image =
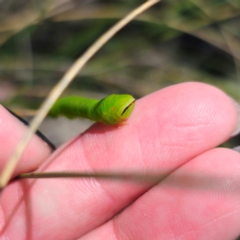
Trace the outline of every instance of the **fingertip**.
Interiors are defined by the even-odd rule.
[[[195,82],[188,82],[171,86],[151,94],[139,100],[136,108],[135,109],[135,114],[137,115],[137,119],[142,122],[142,119],[145,119],[145,122],[149,128],[156,125],[166,129],[166,125],[175,130],[179,128],[184,127],[194,130],[190,136],[196,136],[212,131],[212,135],[218,136],[219,140],[217,144],[219,144],[229,138],[235,130],[237,123],[237,113],[236,108],[231,99],[221,90],[213,86],[207,84]],[[169,136],[173,136],[176,134],[168,132]]]

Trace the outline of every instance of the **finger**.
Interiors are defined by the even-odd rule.
[[[109,127],[96,124],[84,134],[59,150],[44,164],[40,170],[55,171],[98,171],[103,170],[111,172],[128,171],[137,171],[142,174],[147,171],[160,172],[165,176],[195,156],[216,146],[227,139],[233,133],[237,121],[236,110],[231,100],[221,91],[208,85],[196,83],[188,83],[170,87],[150,95],[138,101],[128,124],[120,128]],[[37,180],[33,186],[27,181],[11,185],[6,190],[2,200],[5,209],[10,196],[17,192],[20,197],[25,191],[31,191],[31,223],[25,216],[28,209],[26,205],[22,204],[22,209],[15,212],[14,218],[21,218],[25,219],[26,226],[18,230],[24,233],[27,229],[27,224],[31,224],[32,239],[44,239],[51,233],[54,239],[73,239],[84,234],[108,220],[149,189],[153,185],[138,183],[128,183],[120,181],[74,180],[52,180]],[[9,235],[15,231],[17,226],[14,222],[6,227],[5,233]],[[4,214],[8,216],[17,203],[9,204]],[[26,194],[23,199],[28,199]]]
[[[240,155],[228,149],[213,149],[197,157],[184,165],[170,175],[159,184],[150,190],[115,218],[102,226],[94,230],[81,239],[107,239],[122,239],[210,239],[215,240],[236,239],[240,234],[239,224],[240,218],[240,205],[239,201],[240,197],[240,187],[239,183],[240,179]]]
[[[0,129],[1,133],[0,142],[1,149],[0,154],[0,171],[2,171],[6,163],[13,153],[17,145],[26,132],[28,128],[20,121],[2,106],[0,104]],[[27,172],[35,170],[52,152],[51,148],[41,139],[35,135],[28,146],[21,159],[17,167],[14,172],[13,177],[23,172]]]

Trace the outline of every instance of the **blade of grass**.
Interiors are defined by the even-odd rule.
[[[96,173],[90,172],[46,172],[26,173],[19,175],[16,179],[23,179],[28,178],[34,179],[67,178],[94,178],[113,181],[114,180],[129,181],[144,184],[156,184],[162,181],[175,171],[174,169],[171,173],[167,173],[163,171],[157,171],[149,172],[110,172],[112,173],[106,172],[94,172]],[[185,172],[183,178],[183,175],[173,174],[171,177],[171,181],[167,181],[168,186],[174,188],[189,188],[193,187],[195,192],[198,188],[198,190],[207,190],[212,191],[212,186],[224,178],[228,179],[231,181],[237,182],[240,180],[234,176],[230,176],[227,172],[225,176],[214,175],[210,175],[206,173],[200,172]],[[206,184],[192,185],[191,182],[196,181],[198,179],[199,183],[206,183]],[[234,193],[233,189],[229,188],[225,188],[226,192],[230,193],[230,191]]]

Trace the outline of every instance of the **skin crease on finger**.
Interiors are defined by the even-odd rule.
[[[143,173],[147,171],[158,172],[167,175],[198,155],[217,146],[229,138],[234,131],[237,120],[236,111],[232,102],[223,92],[209,85],[198,83],[185,83],[166,88],[145,97],[136,102],[136,106],[126,125],[119,128],[95,124],[83,134],[63,146],[50,157],[44,164],[40,165],[39,171],[99,171],[103,170],[111,172],[125,171]],[[147,191],[153,186],[148,184],[118,181],[104,181],[81,179],[47,179],[43,180],[24,180],[11,183],[2,194],[1,202],[2,212],[0,216],[3,237],[6,236],[10,239],[67,239],[74,239],[80,237],[109,220]],[[32,153],[25,152],[27,156]]]

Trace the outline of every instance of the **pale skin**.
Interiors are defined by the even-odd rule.
[[[36,136],[30,144],[15,172],[15,176],[23,172],[38,171],[135,171],[142,172],[146,170],[164,173],[168,176],[156,185],[130,182],[89,179],[59,179],[27,180],[15,181],[8,185],[1,197],[0,226],[2,228],[1,239],[126,239],[233,239],[240,235],[240,154],[232,150],[215,148],[220,144],[228,139],[234,131],[237,121],[237,116],[235,108],[231,100],[221,91],[211,86],[199,83],[185,83],[166,88],[138,100],[131,116],[123,127],[106,126],[98,123],[94,125],[83,134],[61,147],[51,156],[51,152],[48,146]],[[0,144],[0,171],[24,132],[27,128],[1,106],[0,111],[0,129],[1,133]]]

